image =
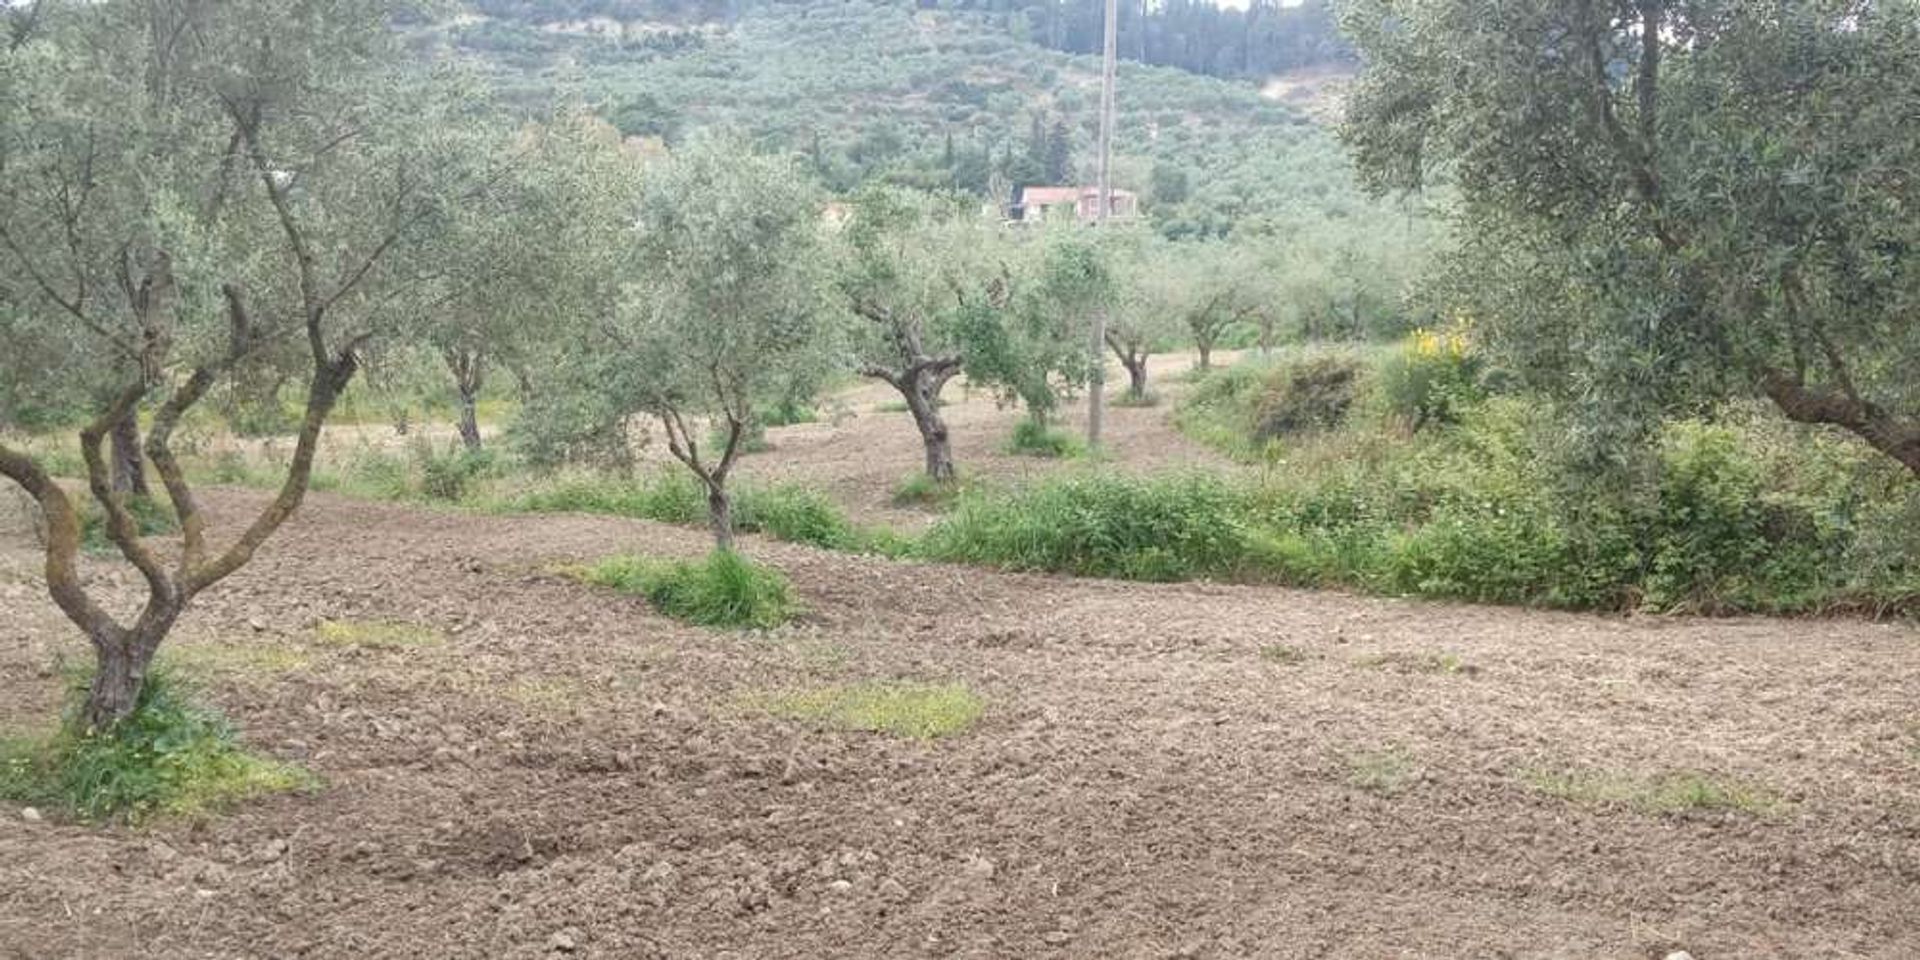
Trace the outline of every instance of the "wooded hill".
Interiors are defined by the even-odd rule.
[[[997,199],[1017,185],[1091,179],[1098,95],[1098,59],[1047,50],[1015,37],[1004,14],[916,9],[907,3],[852,1],[740,5],[642,5],[650,19],[624,19],[640,8],[619,4],[473,3],[464,16],[422,32],[418,44],[479,61],[514,102],[534,112],[568,96],[586,99],[629,135],[656,137],[671,145],[694,128],[724,125],[769,145],[804,152],[827,186],[841,193],[878,180]],[[1328,228],[1363,236],[1396,235],[1395,243],[1420,241],[1404,205],[1370,201],[1355,188],[1347,162],[1328,131],[1290,107],[1262,97],[1255,86],[1125,61],[1120,69],[1117,181],[1141,193],[1158,229],[1170,236],[1223,235],[1236,231],[1289,234]]]

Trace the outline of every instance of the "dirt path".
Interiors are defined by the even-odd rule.
[[[755,541],[749,551],[789,571],[813,612],[804,624],[759,637],[680,627],[630,599],[578,586],[543,571],[624,548],[690,556],[705,547],[698,532],[593,517],[478,518],[318,496],[259,560],[189,615],[175,652],[260,749],[303,763],[328,782],[322,793],[267,799],[217,821],[128,832],[29,822],[0,808],[0,958],[624,958],[897,957],[1655,957],[1682,947],[1699,957],[1920,957],[1920,632],[1853,622],[1624,620],[1211,585],[1144,586],[898,564]],[[757,706],[768,693],[895,678],[969,683],[989,704],[973,731],[930,745],[776,719]],[[43,723],[55,708],[50,662],[82,652],[34,582],[33,557],[14,540],[0,557],[0,729]],[[1658,813],[1565,800],[1539,788],[1542,771],[1583,771],[1612,784],[1695,770],[1764,792],[1766,809]],[[392,650],[329,647],[311,631],[319,618],[412,622],[445,631],[445,643]],[[255,494],[219,493],[212,508],[234,518]]]

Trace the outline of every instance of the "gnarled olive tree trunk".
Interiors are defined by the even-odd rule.
[[[1127,396],[1132,401],[1141,402],[1147,399],[1148,377],[1147,363],[1149,356],[1144,342],[1127,340],[1110,334],[1106,341],[1128,373],[1129,381]]]
[[[326,353],[318,333],[318,310],[311,317],[315,363],[304,419],[288,473],[277,495],[225,551],[210,550],[205,519],[171,447],[172,434],[184,414],[204,397],[213,384],[260,341],[235,287],[226,288],[234,330],[231,353],[218,362],[196,369],[172,391],[157,413],[143,449],[164,486],[180,522],[182,546],[177,561],[169,565],[143,541],[124,494],[114,489],[112,471],[103,448],[107,437],[135,415],[135,409],[150,387],[143,381],[124,388],[103,414],[79,432],[89,494],[103,510],[107,537],[146,582],[148,598],[131,624],[123,624],[92,599],[78,572],[80,522],[72,499],[33,458],[0,444],[0,474],[17,484],[37,503],[46,533],[44,573],[49,594],[65,615],[82,631],[95,651],[96,671],[79,719],[86,730],[110,730],[134,712],[155,654],[193,598],[239,569],[297,509],[307,489],[322,429],[340,394],[357,370],[356,343],[335,354]]]
[[[939,410],[941,394],[947,382],[960,371],[961,363],[959,357],[923,358],[898,371],[872,366],[861,369],[861,374],[886,382],[902,395],[923,442],[926,475],[940,484],[951,482],[957,477],[947,423]]]

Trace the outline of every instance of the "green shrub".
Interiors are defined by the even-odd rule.
[[[936,480],[924,471],[913,475],[895,487],[891,499],[894,504],[900,506],[920,505],[925,506],[944,506],[953,502],[965,489],[959,479],[944,482]]]
[[[339,483],[339,489],[354,495],[383,500],[405,500],[412,496],[414,487],[410,466],[403,457],[370,449],[360,451],[349,463]]]
[[[1342,354],[1323,354],[1276,365],[1267,376],[1253,410],[1252,438],[1256,444],[1275,437],[1317,430],[1331,429],[1340,425],[1359,396],[1364,363],[1359,358]]]
[[[442,452],[429,447],[422,447],[417,453],[421,473],[420,490],[427,499],[445,502],[459,502],[467,497],[475,480],[496,474],[497,462],[491,451],[472,451],[462,448]]]
[[[1173,419],[1179,429],[1198,440],[1242,461],[1252,461],[1258,457],[1258,446],[1252,442],[1252,401],[1261,391],[1266,369],[1263,365],[1244,362],[1230,367],[1218,368],[1196,381],[1194,388],[1186,393],[1176,407]]]
[[[1730,426],[1680,422],[1669,425],[1660,436],[1657,514],[1649,536],[1651,560],[1646,582],[1647,601],[1655,607],[1716,612],[1741,609],[1805,609],[1847,585],[1833,573],[1846,566],[1845,549],[1858,530],[1846,518],[1859,504],[1835,501],[1836,489],[1821,497],[1798,496],[1767,481],[1766,467],[1744,444],[1742,435]]]
[[[1459,423],[1462,410],[1486,396],[1481,381],[1482,361],[1459,334],[1432,334],[1421,331],[1391,354],[1379,370],[1379,395],[1388,415],[1418,431],[1431,425]]]
[[[735,628],[771,628],[786,622],[798,612],[786,578],[773,569],[757,566],[733,551],[716,551],[700,562],[664,561],[628,556],[608,558],[582,572],[582,579],[595,584],[642,595],[662,614],[699,625]]]
[[[747,532],[763,532],[782,540],[808,544],[828,549],[854,549],[860,540],[857,532],[835,504],[823,494],[795,486],[779,486],[767,488],[744,487],[735,495],[734,522],[737,529]]]
[[[772,406],[761,414],[760,421],[765,427],[780,427],[818,422],[818,413],[815,408],[803,402],[795,400],[786,400]]]
[[[218,713],[196,705],[170,674],[157,669],[149,674],[132,715],[107,733],[81,731],[77,718],[87,688],[84,681],[75,685],[73,707],[58,733],[43,739],[0,742],[0,799],[52,808],[84,820],[141,820],[154,816],[193,816],[211,812],[256,795],[310,786],[313,778],[296,768],[246,753],[237,742],[232,729]]]
[[[1013,494],[964,496],[956,509],[923,536],[916,553],[929,559],[989,564],[1009,569],[1052,571],[1127,579],[1162,581],[1235,575],[1246,562],[1251,548],[1241,499],[1224,481],[1204,475],[1178,475],[1149,479],[1103,474],[1052,479]]]
[[[1067,458],[1081,456],[1085,451],[1084,444],[1074,435],[1029,418],[1017,423],[1006,447],[1007,453],[1052,458]]]

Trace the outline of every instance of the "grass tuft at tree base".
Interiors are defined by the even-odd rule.
[[[542,484],[505,501],[489,506],[500,512],[574,512],[618,516],[682,525],[702,525],[708,518],[707,496],[696,480],[679,470],[635,478],[593,474],[567,475]],[[782,485],[767,487],[744,486],[732,492],[734,528],[743,533],[761,532],[782,540],[838,550],[861,550],[867,539],[824,494],[801,487]]]
[[[894,488],[891,501],[895,506],[915,506],[944,507],[954,502],[968,488],[958,479],[943,481],[937,480],[924,472],[909,477]]]
[[[715,551],[702,561],[667,561],[631,556],[609,557],[578,573],[581,579],[590,583],[644,596],[661,613],[693,624],[712,627],[769,629],[789,621],[800,611],[787,580],[779,571],[757,565],[734,551]]]
[[[0,799],[31,805],[87,821],[141,822],[156,817],[196,817],[216,812],[258,795],[315,787],[317,780],[298,767],[250,754],[239,744],[232,728],[219,713],[196,703],[172,674],[160,669],[150,673],[132,715],[109,732],[89,733],[78,728],[78,707],[86,695],[85,681],[76,684],[74,702],[60,730],[47,737],[0,741]]]

